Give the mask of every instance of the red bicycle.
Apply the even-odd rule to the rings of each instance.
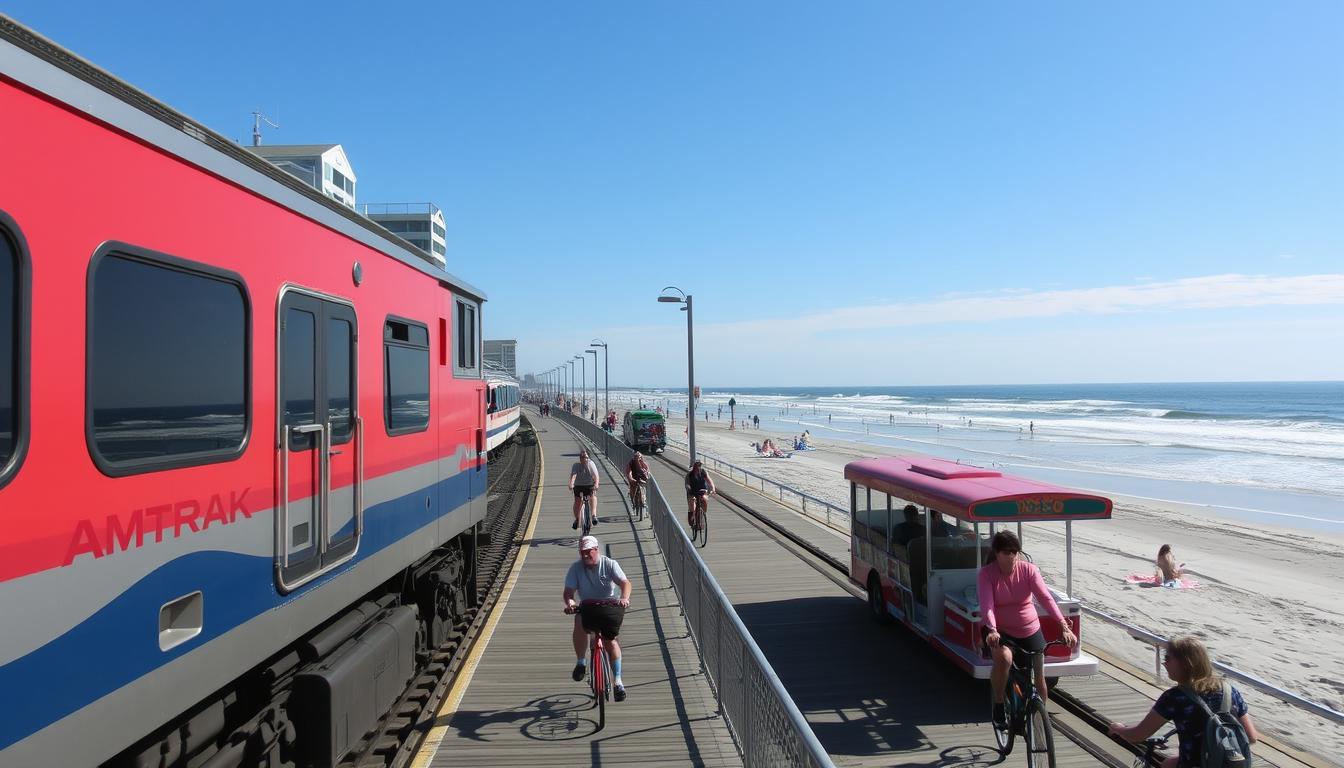
[[[693,545],[699,537],[701,547],[707,544],[708,538],[708,498],[711,492],[707,491],[698,491],[693,494],[693,511],[688,520],[691,530],[691,541]]]
[[[605,705],[612,698],[613,676],[608,650],[599,632],[589,632],[590,640],[589,645],[588,674],[591,689],[598,708],[598,731],[605,727]],[[565,608],[564,613],[569,614],[580,613],[585,605],[619,605],[618,601],[602,600],[585,601],[578,606]]]

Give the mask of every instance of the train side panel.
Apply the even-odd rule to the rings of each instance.
[[[237,184],[232,184],[0,76],[0,163],[0,208],[15,221],[28,245],[32,263],[30,441],[23,467],[0,492],[0,612],[8,618],[0,647],[0,690],[23,691],[23,703],[0,721],[0,763],[86,765],[102,761],[293,641],[483,516],[485,487],[481,448],[483,382],[454,375],[452,364],[434,353],[454,330],[449,287]],[[117,253],[119,244],[234,273],[246,287],[248,428],[237,458],[113,477],[96,467],[85,434],[90,269],[99,248]],[[278,588],[276,574],[278,476],[277,303],[285,290],[325,295],[353,305],[357,321],[357,410],[363,421],[362,458],[363,529],[351,560],[290,591]],[[430,419],[424,431],[390,436],[384,420],[384,326],[391,315],[414,319],[429,329]],[[164,650],[160,621],[164,605],[199,592],[204,613],[197,635]],[[354,494],[354,461],[332,467],[332,495]],[[312,501],[292,481],[286,501],[298,507]],[[358,261],[363,281],[352,279]]]

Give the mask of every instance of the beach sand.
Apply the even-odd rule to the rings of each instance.
[[[1080,521],[1074,525],[1073,592],[1091,607],[1162,636],[1195,635],[1207,645],[1215,660],[1337,710],[1344,710],[1344,537],[1223,520],[1196,506],[1108,494],[1115,504],[1111,521]],[[792,435],[752,429],[729,431],[724,421],[697,421],[697,449],[847,509],[849,484],[843,479],[843,466],[853,459],[882,454],[879,447],[828,439],[813,440],[818,450],[794,453],[790,459],[757,458],[749,443],[771,437],[779,446],[791,445]],[[1344,728],[1242,686],[1259,729],[1299,749],[1323,756],[1344,755]],[[1063,592],[1065,580],[1064,525],[1040,523],[1024,525],[1024,549],[1040,567],[1050,584]],[[1084,617],[1084,640],[1147,671],[1155,668],[1152,648],[1099,620]],[[1169,543],[1199,588],[1174,590],[1125,583],[1130,572],[1152,572],[1158,547]],[[670,419],[668,436],[684,442],[685,419]],[[1342,764],[1339,757],[1325,757],[1331,763]]]

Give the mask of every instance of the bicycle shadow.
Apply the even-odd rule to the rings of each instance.
[[[569,692],[553,694],[535,699],[514,707],[496,710],[459,710],[450,716],[450,727],[457,732],[457,737],[480,742],[488,742],[509,736],[515,730],[526,738],[537,741],[563,741],[587,738],[599,731],[595,716],[591,717],[585,713],[595,712],[597,702],[590,694]]]

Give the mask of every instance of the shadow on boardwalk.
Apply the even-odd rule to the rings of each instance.
[[[869,617],[865,603],[848,595],[735,604],[739,615],[828,752],[835,756],[877,757],[896,750],[921,756],[904,755],[898,765],[953,766],[986,766],[1002,762],[986,720],[989,713],[989,685],[960,670],[906,628],[895,625],[879,626]]]

